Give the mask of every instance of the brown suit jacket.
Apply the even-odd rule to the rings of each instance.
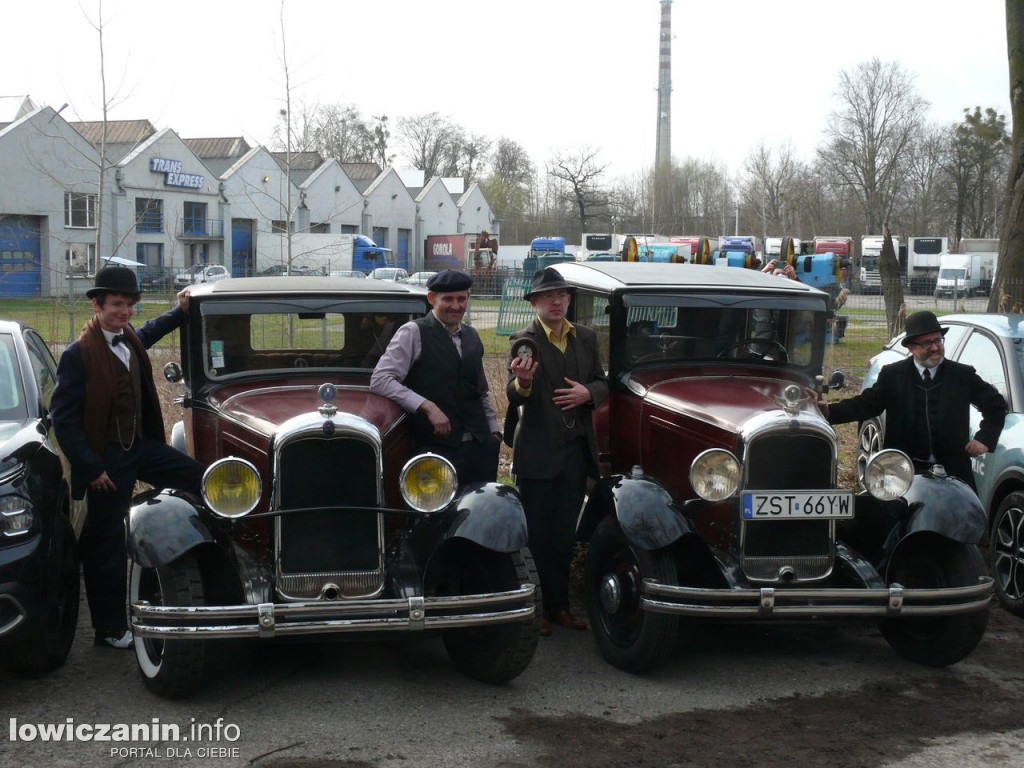
[[[525,398],[517,392],[515,376],[510,373],[507,388],[510,416],[522,406],[519,417],[519,428],[513,448],[514,471],[517,476],[528,479],[550,479],[560,472],[560,453],[555,447],[560,445],[563,415],[566,419],[576,418],[581,425],[589,447],[590,473],[597,477],[597,453],[591,412],[608,396],[608,383],[601,363],[596,334],[587,327],[576,325],[576,336],[570,339],[565,354],[575,356],[579,382],[586,386],[591,394],[592,403],[574,410],[573,414],[564,414],[552,401],[554,389],[568,387],[563,381],[553,382],[551,376],[544,373],[558,369],[558,358],[563,354],[549,342],[539,320],[535,318],[525,330],[511,334],[510,352],[519,338],[529,337],[538,345],[539,365],[530,396]],[[515,427],[506,416],[506,439],[511,441]]]

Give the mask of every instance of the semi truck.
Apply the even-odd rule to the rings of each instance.
[[[882,288],[879,267],[879,260],[885,237],[881,235],[862,236],[861,243],[861,251],[858,281],[854,291],[862,293],[881,293]],[[898,254],[899,248],[899,239],[893,235],[892,240],[894,252]]]
[[[596,254],[617,254],[621,257],[623,253],[623,246],[629,238],[633,238],[639,243],[661,243],[668,242],[668,238],[661,235],[636,233],[638,234],[622,233],[583,233],[581,240],[581,246],[576,252],[576,261],[586,261]]]
[[[948,254],[948,237],[908,237],[907,275],[907,287],[911,295],[929,294],[935,290],[942,257]]]
[[[854,241],[853,237],[837,236],[815,236],[813,240],[813,253],[817,254],[826,253],[833,253],[839,259],[840,267],[840,281],[845,287],[850,287],[850,272],[852,268],[854,256]]]
[[[719,261],[723,261],[731,266],[744,266],[749,267],[756,266],[760,258],[762,249],[761,239],[755,236],[746,235],[742,236],[722,236],[719,241]]]
[[[424,256],[424,270],[437,272],[446,269],[456,269],[473,272],[475,270],[490,268],[494,263],[494,252],[489,248],[480,248],[479,266],[477,263],[475,245],[480,235],[473,233],[458,233],[460,234],[432,235],[426,237]]]
[[[314,274],[328,274],[332,271],[358,270],[367,273],[378,267],[392,266],[407,268],[407,264],[396,264],[391,249],[380,247],[370,238],[364,235],[304,233],[291,234],[291,267],[293,271]],[[282,271],[288,268],[288,242],[285,236],[275,237],[261,237],[256,248],[256,273],[264,273],[276,269]]]

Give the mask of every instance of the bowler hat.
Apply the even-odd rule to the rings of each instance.
[[[472,278],[466,273],[459,270],[451,269],[444,269],[431,276],[426,283],[426,288],[435,293],[454,292],[465,291],[470,289],[472,285]]]
[[[903,346],[907,346],[917,338],[927,334],[938,332],[945,336],[949,327],[941,327],[935,314],[930,311],[920,311],[910,315],[906,321],[905,330],[906,334],[902,342]]]
[[[546,269],[539,270],[534,274],[529,292],[524,294],[524,299],[529,299],[535,295],[552,290],[570,290],[571,288],[557,270],[548,266]]]
[[[86,291],[86,296],[90,299],[101,293],[111,292],[131,296],[137,296],[141,293],[135,273],[129,268],[122,266],[108,266],[99,270],[96,275],[94,287]]]

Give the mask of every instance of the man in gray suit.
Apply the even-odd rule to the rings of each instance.
[[[519,425],[513,451],[513,465],[528,524],[530,547],[538,569],[545,611],[540,634],[549,635],[551,621],[569,629],[587,629],[586,623],[572,614],[569,599],[569,573],[577,519],[582,505],[588,476],[598,477],[597,455],[592,418],[593,409],[608,396],[608,385],[600,358],[596,334],[588,328],[572,324],[566,317],[573,294],[557,270],[550,268],[536,272],[526,297],[538,314],[527,328],[511,335],[508,390],[509,412],[520,409]]]

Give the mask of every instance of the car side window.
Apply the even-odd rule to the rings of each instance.
[[[601,362],[606,374],[609,370],[610,352],[610,340],[609,336],[610,326],[609,301],[608,296],[578,292],[574,298],[575,305],[573,322],[591,328],[597,336]]]
[[[55,368],[52,355],[40,337],[31,332],[25,332],[24,337],[32,366],[34,379],[38,387],[42,401],[48,408],[51,396],[55,386]]]
[[[999,349],[992,339],[976,332],[969,337],[965,346],[959,357],[959,361],[974,367],[980,377],[997,389],[1004,397],[1008,397],[1004,365]]]

